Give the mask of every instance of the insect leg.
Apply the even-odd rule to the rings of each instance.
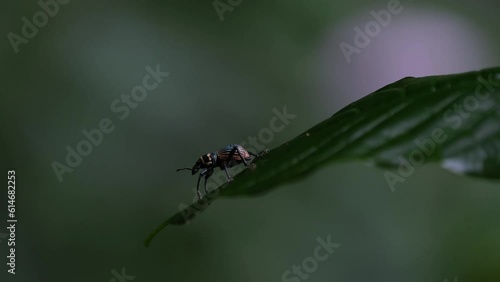
[[[207,187],[206,186],[208,178],[213,174],[213,170],[207,170],[205,175],[204,186],[205,195],[209,194],[208,193]]]
[[[199,177],[197,183],[197,191],[198,199],[200,200],[202,197],[200,190],[199,191],[200,182],[202,175],[203,172],[199,174]]]
[[[223,164],[224,170],[225,172],[229,183],[230,182],[234,179],[229,175],[229,172],[228,172],[226,164],[225,163]]]
[[[252,156],[257,158],[261,157],[265,155],[269,152],[269,149],[265,149],[259,153],[256,154],[252,152],[248,151],[247,152]]]
[[[228,156],[227,161],[228,163],[231,162],[233,156],[236,151],[237,147],[235,146],[230,152]]]
[[[206,169],[202,171],[199,175],[198,181],[197,184],[197,190],[198,198],[201,199],[202,197],[199,187],[200,186],[200,182],[201,178],[207,174],[208,173],[208,169]],[[209,175],[205,177],[207,178],[213,173],[209,173]]]
[[[208,178],[209,177],[205,176],[204,185],[205,196],[209,193],[206,187],[207,182]]]

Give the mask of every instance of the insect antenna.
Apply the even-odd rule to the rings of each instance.
[[[175,171],[187,170],[191,171],[193,169],[189,168],[180,168]]]

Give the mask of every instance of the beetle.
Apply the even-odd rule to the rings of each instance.
[[[208,178],[213,174],[215,168],[219,167],[220,169],[225,171],[228,182],[233,180],[228,171],[229,168],[242,163],[246,166],[249,166],[248,162],[254,157],[260,156],[248,151],[239,144],[228,144],[216,152],[208,153],[204,155],[200,156],[192,168],[180,168],[175,171],[190,170],[194,176],[200,169],[202,170],[199,175],[197,185],[197,189],[198,199],[202,198],[199,187],[201,178],[205,176],[204,185],[205,196],[208,192],[206,186]]]

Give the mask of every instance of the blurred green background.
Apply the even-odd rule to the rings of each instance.
[[[369,12],[387,9],[388,1],[243,1],[220,17],[211,1],[74,1],[59,6],[59,10],[16,54],[7,35],[12,32],[22,36],[23,17],[31,19],[41,8],[36,1],[3,2],[0,51],[1,63],[1,144],[3,173],[16,169],[17,199],[17,275],[8,275],[6,264],[7,248],[5,238],[0,244],[0,281],[112,281],[112,269],[135,276],[134,281],[282,281],[282,274],[312,255],[318,236],[342,244],[326,261],[320,263],[307,281],[445,281],[498,281],[500,277],[500,194],[499,183],[453,175],[432,164],[421,168],[391,193],[381,169],[355,163],[326,167],[303,181],[288,185],[260,198],[221,199],[186,227],[167,227],[147,249],[141,243],[151,230],[177,210],[180,203],[190,204],[197,178],[186,173],[176,173],[175,168],[191,166],[199,155],[216,150],[226,144],[243,142],[268,126],[276,107],[298,116],[265,147],[272,148],[296,136],[353,101],[403,77],[462,72],[500,65],[499,1],[401,1],[402,10],[348,62],[340,47],[341,41],[353,45],[356,27],[364,28],[374,18]],[[116,127],[79,165],[59,182],[50,164],[55,161],[65,164],[66,146],[74,147],[84,138],[81,131],[97,128],[101,119],[108,117]],[[171,74],[122,120],[110,108],[111,102],[141,83],[147,66],[157,66]],[[1,197],[1,226],[6,223],[6,182]]]

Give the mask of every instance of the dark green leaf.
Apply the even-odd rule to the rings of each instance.
[[[184,224],[218,196],[242,196],[257,195],[268,192],[283,184],[302,179],[320,167],[332,162],[362,160],[381,166],[396,168],[410,164],[415,167],[427,162],[439,162],[444,168],[456,173],[486,178],[500,179],[500,67],[475,72],[418,78],[407,77],[385,87],[349,105],[329,118],[288,142],[272,150],[264,157],[254,160],[254,166],[243,171],[232,182],[221,186],[206,198],[186,208],[166,221],[145,241],[146,246],[163,227],[169,224]]]

